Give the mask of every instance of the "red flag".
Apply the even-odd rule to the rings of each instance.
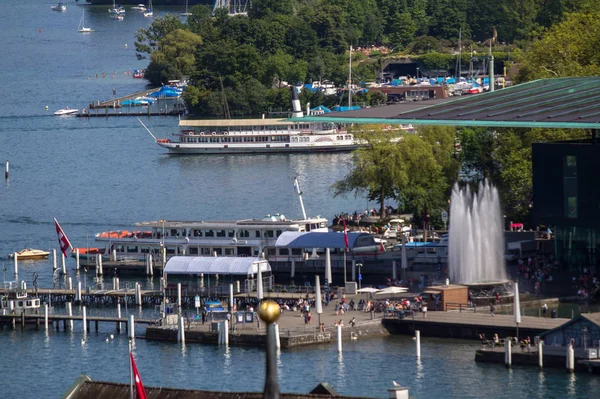
[[[344,234],[345,248],[347,252],[349,248],[349,243],[348,238],[346,225],[346,221],[344,218],[343,222],[344,230]]]
[[[147,399],[148,397],[145,391],[142,381],[135,363],[135,361],[132,353],[130,352],[131,363],[133,372],[136,389],[136,398],[139,399]]]
[[[59,245],[62,252],[65,257],[67,256],[67,250],[72,247],[72,246],[66,235],[59,224],[55,217],[54,217],[56,232],[57,232]]]

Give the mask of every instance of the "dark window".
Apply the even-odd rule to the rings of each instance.
[[[279,252],[281,256],[282,255],[289,255],[289,249],[287,248],[280,248]]]
[[[577,156],[566,155],[568,156],[564,156],[563,175],[563,184],[564,206],[564,213],[567,218],[576,219],[578,216],[578,203],[577,172]]]

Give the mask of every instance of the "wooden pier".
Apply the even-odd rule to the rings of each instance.
[[[15,326],[19,323],[23,329],[26,324],[35,324],[37,328],[46,321],[44,314],[33,314],[21,313],[19,314],[0,314],[0,324],[11,324]],[[95,331],[99,331],[99,322],[110,323],[115,323],[117,331],[121,332],[121,323],[125,324],[126,332],[128,328],[128,319],[125,317],[97,316],[86,316],[87,331],[90,331],[90,323],[95,322]],[[83,322],[83,315],[54,314],[48,314],[48,323],[54,325],[58,331],[62,322],[65,331],[69,330],[68,325],[68,321],[78,321]],[[157,319],[135,319],[135,324],[139,323],[149,325],[157,324]]]
[[[89,110],[95,109],[104,108],[121,108],[120,104],[122,101],[134,99],[138,97],[145,97],[159,90],[160,88],[151,89],[120,97],[116,97],[110,100],[102,101],[98,101],[95,103],[89,103]]]
[[[178,100],[170,100],[164,102],[164,109],[152,105],[146,106],[124,106],[120,104],[124,101],[131,100],[140,97],[146,97],[160,89],[154,88],[125,96],[117,97],[110,100],[102,101],[97,101],[88,105],[88,110],[85,109],[75,115],[78,117],[82,117],[86,118],[99,117],[128,116],[171,116],[184,115],[187,111],[185,105]],[[161,99],[157,98],[157,101]]]

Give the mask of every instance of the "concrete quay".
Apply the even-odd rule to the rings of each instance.
[[[381,313],[374,314],[375,318],[371,320],[371,313],[359,311],[350,311],[342,315],[337,315],[331,310],[326,307],[320,317],[320,322],[325,324],[325,331],[319,331],[319,316],[314,311],[310,325],[305,324],[303,315],[298,311],[287,311],[282,313],[278,321],[280,336],[281,348],[289,348],[302,346],[337,342],[335,322],[343,320],[342,341],[357,340],[369,337],[386,336],[390,334],[381,323]],[[256,319],[251,323],[233,323],[229,336],[229,345],[265,346],[266,325],[261,321],[259,328]],[[195,321],[186,324],[185,335],[186,342],[192,342],[218,344],[218,333],[211,330],[211,322],[202,323]],[[151,340],[177,341],[177,325],[169,325],[165,326],[147,326],[145,338]],[[355,317],[355,324],[352,328],[350,321]]]

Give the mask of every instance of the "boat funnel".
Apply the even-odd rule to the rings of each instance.
[[[293,111],[292,116],[294,118],[300,118],[304,116],[302,111],[301,108],[299,97],[295,87],[292,85],[290,86],[292,98],[292,107]]]

